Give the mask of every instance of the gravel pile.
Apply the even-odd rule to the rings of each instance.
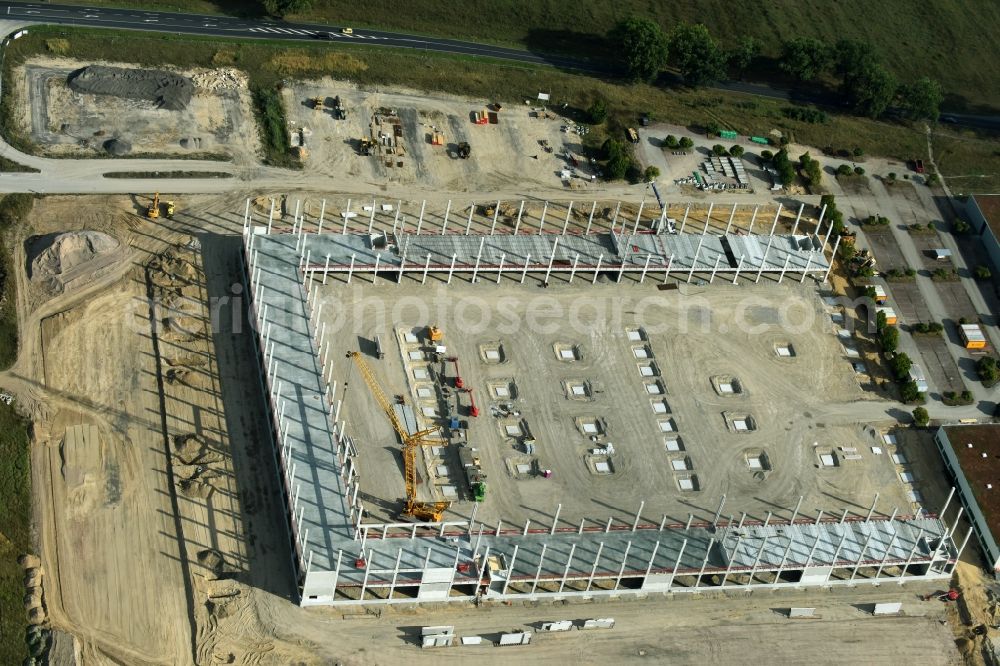
[[[68,86],[76,92],[91,94],[108,95],[129,99],[153,101],[160,108],[170,110],[182,110],[187,107],[194,91],[194,84],[189,78],[161,70],[136,69],[99,66],[95,65],[86,67],[71,73],[68,79]]]

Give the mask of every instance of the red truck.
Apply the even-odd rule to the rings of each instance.
[[[924,165],[922,159],[914,159],[914,170],[918,173],[924,173]]]

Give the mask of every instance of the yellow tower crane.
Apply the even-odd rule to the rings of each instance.
[[[430,437],[438,432],[439,428],[424,429],[411,434],[397,416],[392,403],[383,391],[373,371],[359,352],[349,352],[375,399],[391,423],[402,443],[406,497],[402,515],[418,521],[431,522],[441,522],[444,511],[450,506],[450,502],[421,502],[416,499],[416,449],[422,446],[440,446],[447,445],[447,441],[438,437]]]

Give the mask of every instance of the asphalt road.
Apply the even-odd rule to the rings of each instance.
[[[341,33],[342,26],[245,19],[221,16],[210,16],[129,9],[91,8],[43,3],[0,2],[0,19],[38,23],[164,32],[221,37],[297,41],[315,41],[319,39],[341,42],[386,46],[495,58],[523,63],[549,65],[561,68],[598,73],[609,73],[613,69],[606,64],[489,45],[372,30],[356,29],[350,34]]]
[[[484,57],[604,75],[615,74],[614,64],[462,41],[355,28],[351,34],[343,34],[341,26],[163,12],[156,12],[131,9],[92,8],[44,3],[0,2],[0,20],[92,27],[150,31],[232,38],[261,39],[289,41],[315,41],[320,40],[394,47]],[[766,85],[735,81],[717,83],[713,89],[802,103],[809,103],[837,107],[839,100],[819,93],[777,89]],[[947,113],[942,115],[941,120],[946,123],[989,130],[1000,130],[1000,116]]]

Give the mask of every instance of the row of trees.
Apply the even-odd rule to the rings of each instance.
[[[925,77],[909,84],[900,84],[882,63],[869,44],[858,40],[842,39],[831,46],[815,38],[801,37],[783,42],[779,66],[784,72],[802,82],[812,81],[832,74],[840,79],[840,90],[856,112],[874,118],[882,115],[894,101],[909,119],[937,119],[943,96],[939,82]]]
[[[658,24],[649,19],[634,17],[620,22],[609,34],[609,38],[619,47],[630,77],[637,81],[648,81],[656,77],[668,63],[681,72],[686,83],[693,86],[704,85],[725,77],[728,66],[740,73],[745,70],[760,52],[761,42],[751,37],[742,38],[730,51],[723,50],[714,40],[704,25],[679,24],[667,35]]]
[[[832,75],[840,79],[840,90],[856,113],[876,118],[884,114],[891,104],[896,103],[908,118],[937,120],[943,95],[939,83],[926,77],[902,86],[882,63],[868,43],[844,38],[832,46],[814,38],[802,37],[783,42],[779,64],[782,70],[799,81],[806,82]],[[704,25],[679,23],[668,35],[652,20],[634,17],[619,23],[608,36],[617,45],[631,78],[637,81],[650,81],[668,64],[679,71],[688,85],[701,86],[724,78],[729,70],[741,75],[761,52],[762,42],[752,37],[744,37],[728,50],[719,46]]]

